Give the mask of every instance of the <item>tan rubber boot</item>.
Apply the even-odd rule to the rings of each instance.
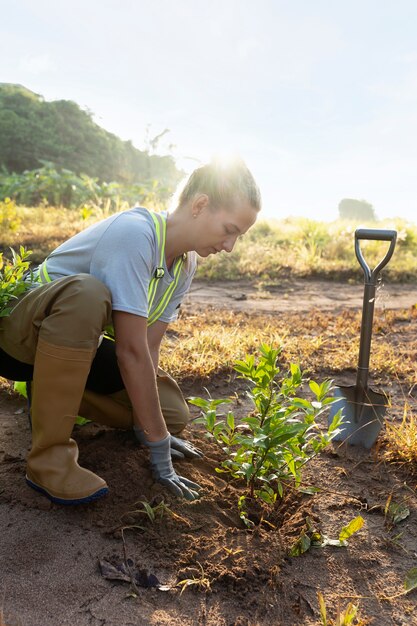
[[[75,504],[91,502],[106,494],[109,489],[103,479],[78,465],[78,447],[75,441],[70,438],[77,414],[93,356],[92,350],[77,349],[52,345],[39,338],[35,359],[31,410],[32,418],[32,448],[28,456],[26,481],[29,485],[45,495],[53,502],[64,504]]]

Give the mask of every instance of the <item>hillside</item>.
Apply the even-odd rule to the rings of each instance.
[[[124,141],[97,125],[93,120],[92,113],[82,109],[75,102],[68,100],[45,101],[43,97],[20,85],[0,83],[0,169],[17,173],[38,168],[46,162],[53,163],[56,167],[70,170],[76,173],[96,177],[101,181],[114,181],[127,184],[153,179],[157,179],[167,186],[175,186],[181,176],[172,157],[151,155],[134,147],[131,141]]]

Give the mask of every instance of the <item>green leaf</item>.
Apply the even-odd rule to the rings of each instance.
[[[75,423],[80,426],[82,426],[86,425],[86,424],[91,422],[92,421],[88,419],[81,416],[77,416],[76,419]]]
[[[363,527],[364,523],[364,519],[359,515],[351,521],[348,525],[343,527],[339,535],[339,541],[343,543],[348,539],[355,533]]]
[[[324,598],[322,593],[318,592],[317,594],[319,603],[320,614],[323,626],[327,626],[327,613]]]
[[[391,524],[396,525],[400,522],[407,518],[410,514],[410,510],[406,505],[402,503],[398,503],[390,502],[388,509],[387,514],[390,518]]]
[[[309,408],[311,407],[311,403],[307,400],[302,398],[300,398],[296,397],[298,398],[293,398],[292,403],[295,407]]]
[[[309,386],[311,390],[318,399],[320,396],[320,391],[321,393],[320,386],[314,381],[310,381],[309,384]]]
[[[25,398],[27,398],[27,395],[26,382],[16,381],[14,384],[14,390]]]
[[[194,405],[201,408],[205,408],[208,406],[209,402],[208,400],[198,397],[188,397],[187,400],[190,404]]]
[[[227,415],[227,419],[226,421],[231,431],[233,431],[235,427],[235,419],[233,414],[230,410]]]
[[[320,488],[313,486],[306,486],[304,487],[300,487],[298,490],[299,492],[304,493],[309,495],[317,493],[318,493],[322,490]]]
[[[299,556],[309,550],[311,546],[311,542],[309,537],[303,532],[296,542],[292,546],[289,553],[290,556]]]
[[[242,420],[242,423],[248,424],[252,429],[259,426],[260,421],[259,418],[255,417],[247,417]]]

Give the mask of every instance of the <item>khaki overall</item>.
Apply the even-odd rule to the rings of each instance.
[[[95,499],[107,492],[107,485],[103,479],[78,465],[78,446],[71,436],[77,414],[112,427],[128,429],[133,424],[131,404],[125,390],[106,396],[85,390],[86,381],[104,328],[112,323],[111,295],[106,286],[90,274],[78,274],[43,284],[28,292],[17,304],[9,316],[0,319],[0,346],[5,352],[19,361],[34,365],[31,408],[32,426],[32,448],[27,459],[27,482],[56,502],[69,503],[87,502]],[[177,383],[161,369],[156,376],[161,407],[169,431],[173,434],[180,433],[190,419],[188,409]]]

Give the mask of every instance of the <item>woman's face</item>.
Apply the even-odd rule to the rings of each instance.
[[[222,207],[214,209],[207,205],[197,214],[195,221],[195,245],[194,249],[202,258],[222,251],[231,252],[239,236],[243,235],[255,223],[257,216],[257,212],[247,201],[236,204],[234,208],[226,207]]]

